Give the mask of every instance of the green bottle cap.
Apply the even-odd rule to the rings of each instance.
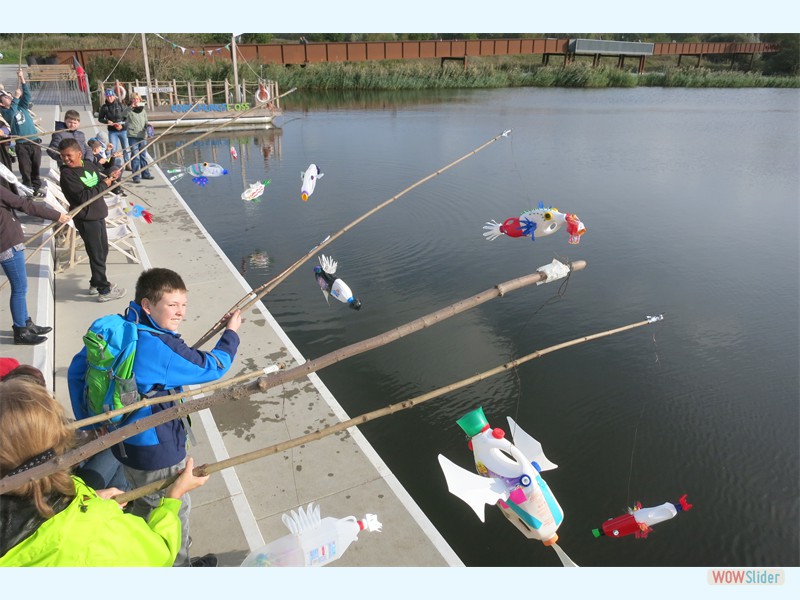
[[[457,423],[470,438],[473,437],[479,433],[486,427],[488,427],[488,422],[481,406],[463,416],[457,420]]]

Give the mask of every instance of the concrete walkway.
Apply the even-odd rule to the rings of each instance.
[[[363,533],[334,566],[464,566],[395,477],[355,427],[347,431],[298,448],[213,475],[208,484],[192,493],[192,556],[215,552],[224,566],[237,566],[250,551],[289,532],[280,520],[283,513],[312,502],[320,504],[322,516],[343,517],[375,513],[383,524],[382,533]],[[28,305],[35,322],[56,327],[46,343],[35,347],[13,346],[9,318],[4,318],[0,331],[2,354],[43,369],[58,399],[70,410],[65,376],[72,357],[81,347],[81,337],[93,319],[114,312],[122,312],[132,298],[135,282],[142,269],[157,265],[179,271],[189,288],[189,313],[181,331],[186,342],[193,343],[250,289],[157,166],[152,171],[156,179],[126,186],[132,193],[127,200],[146,207],[156,218],[151,225],[139,219],[132,223],[140,239],[138,264],[112,249],[107,270],[110,281],[129,290],[124,299],[101,304],[88,294],[89,268],[86,262],[53,276],[54,244],[28,263],[29,284]],[[188,450],[198,464],[214,462],[284,441],[349,418],[316,374],[308,378],[194,415],[192,425],[198,444]],[[228,377],[282,363],[289,369],[305,360],[260,301],[244,318],[240,333],[242,344]],[[61,107],[41,105],[34,108],[46,132],[66,108],[79,108],[83,125],[95,122],[85,107]],[[48,222],[26,218],[28,235],[36,232]],[[0,293],[0,306],[8,307],[8,285]],[[47,173],[49,158],[44,158],[42,173]],[[3,80],[9,88],[9,77],[2,73]]]

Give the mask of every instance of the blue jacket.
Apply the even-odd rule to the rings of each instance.
[[[221,378],[229,370],[239,345],[239,336],[235,331],[225,330],[214,349],[209,352],[193,349],[182,340],[179,334],[159,328],[136,302],[131,301],[125,316],[127,320],[137,322],[148,328],[140,330],[134,362],[134,372],[139,393],[151,397],[168,396],[172,392],[181,392],[185,386],[210,382]],[[135,469],[150,471],[174,466],[186,457],[186,434],[182,420],[175,419],[128,438],[123,442],[125,457],[118,444],[111,449],[114,454],[123,464]],[[68,370],[68,381],[73,411],[77,420],[88,417],[83,401],[83,390],[86,367],[86,349],[84,348],[74,358]],[[121,422],[122,426],[175,406],[170,400],[136,410]]]
[[[22,97],[13,99],[9,108],[1,110],[3,118],[9,123],[11,130],[11,134],[15,136],[31,136],[27,140],[39,143],[42,140],[36,134],[38,133],[32,116],[29,111],[31,99],[31,93],[28,84],[24,83],[22,86]]]

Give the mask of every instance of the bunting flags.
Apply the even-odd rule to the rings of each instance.
[[[182,46],[172,41],[157,33],[154,33],[155,36],[170,44],[173,49],[180,49],[184,56],[188,51],[190,55],[202,55],[212,56],[220,53],[224,50],[230,51],[231,44],[229,43],[221,47],[210,50],[206,49],[201,49],[197,50],[185,47]]]

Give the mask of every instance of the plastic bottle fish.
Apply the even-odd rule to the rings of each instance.
[[[234,146],[231,146],[230,149],[231,158],[234,160],[238,159],[238,154]]]
[[[183,168],[169,169],[166,172],[170,174],[177,173],[170,178],[170,181],[175,181],[188,174],[192,176],[192,181],[201,186],[205,186],[208,182],[208,177],[217,177],[228,174],[228,170],[216,163],[210,163],[206,162],[202,163],[196,163]]]
[[[329,295],[333,295],[339,301],[347,304],[352,308],[359,311],[361,307],[361,302],[355,297],[347,284],[341,279],[334,277],[337,267],[337,262],[331,258],[321,254],[319,258],[320,266],[314,266],[315,278],[323,293],[327,302],[329,303]]]
[[[271,183],[271,180],[266,180],[262,182],[260,181],[251,184],[241,195],[241,199],[250,202],[252,202],[256,200],[264,193],[265,187]]]
[[[483,522],[485,504],[496,504],[507,519],[528,538],[539,540],[546,546],[554,548],[565,566],[577,566],[557,545],[558,536],[556,532],[564,517],[564,513],[548,486],[538,472],[557,468],[544,454],[540,443],[524,431],[509,417],[508,421],[510,430],[514,432],[514,444],[505,438],[505,432],[500,428],[491,429],[482,409],[478,408],[461,417],[457,423],[470,438],[468,446],[474,455],[476,469],[480,476],[459,467],[440,454],[438,458],[446,479],[449,491],[466,502]]]
[[[23,184],[15,174],[0,162],[0,175],[11,184],[16,186],[19,195],[24,196],[33,196],[34,193],[33,189]]]
[[[379,532],[383,529],[376,515],[367,513],[361,520],[351,516],[339,519],[331,517],[321,518],[319,506],[312,503],[305,509],[299,507],[297,511],[291,510],[291,516],[285,512],[281,519],[291,533],[269,543],[254,551],[246,557],[241,566],[246,567],[287,567],[304,566],[308,567],[325,566],[340,558],[351,544],[357,540],[360,531]]]
[[[501,224],[493,220],[486,223],[482,229],[487,230],[482,234],[487,240],[491,241],[504,234],[510,237],[529,237],[534,240],[538,237],[547,236],[559,230],[562,226],[566,226],[570,244],[580,244],[580,238],[587,230],[576,214],[559,212],[555,207],[545,207],[543,203],[539,202],[538,207],[524,212],[518,217],[513,217],[506,220]]]
[[[149,224],[152,223],[152,214],[141,206],[131,203],[129,207],[126,211],[131,217],[144,219],[145,222]]]
[[[314,191],[317,179],[325,176],[313,162],[304,172],[301,172],[302,185],[301,192],[301,197],[303,201],[307,201],[308,199]]]
[[[643,508],[639,502],[627,513],[618,517],[607,520],[599,529],[593,529],[592,533],[596,538],[601,536],[616,537],[621,537],[634,534],[636,538],[645,538],[652,530],[651,526],[673,518],[680,512],[689,511],[692,507],[686,499],[688,494],[684,494],[676,504],[668,502],[655,507]]]

